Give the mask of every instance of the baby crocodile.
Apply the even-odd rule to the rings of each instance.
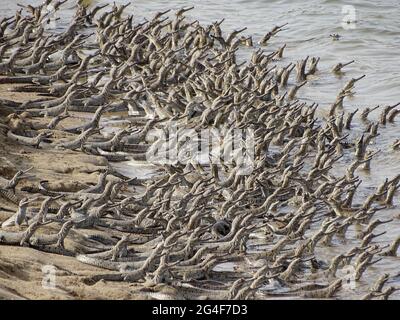
[[[7,137],[12,140],[20,143],[26,145],[31,146],[37,148],[39,148],[40,143],[45,139],[51,136],[51,133],[47,132],[44,132],[40,133],[35,137],[34,138],[17,135],[13,133],[12,133],[10,129],[7,133]]]

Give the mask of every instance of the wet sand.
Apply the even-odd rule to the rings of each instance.
[[[32,248],[0,245],[0,299],[146,299],[146,295],[139,292],[135,285],[121,282],[108,282],[100,281],[93,285],[86,284],[81,280],[87,276],[103,272],[105,270],[81,263],[74,258],[60,255],[42,252]],[[57,150],[45,148],[37,149],[27,146],[17,144],[6,137],[4,128],[11,123],[6,117],[12,112],[0,105],[0,179],[10,179],[21,168],[35,167],[30,173],[36,177],[21,181],[16,192],[17,198],[22,196],[21,188],[37,186],[40,180],[48,180],[52,190],[66,190],[77,191],[89,185],[96,183],[98,176],[98,170],[107,168],[109,162],[104,158],[67,150]],[[19,85],[0,85],[0,99],[5,99],[17,102],[23,102],[39,98],[36,94],[12,91]],[[4,221],[16,212],[17,206],[1,197],[0,202],[0,221]],[[47,274],[41,269],[46,266],[54,266],[56,270],[56,289],[43,286],[42,281]],[[71,113],[72,116],[61,123],[59,128],[74,126],[84,123],[88,115],[83,113]],[[33,123],[37,125],[49,123],[46,118],[35,118]],[[26,119],[28,126],[32,123],[31,119]],[[45,228],[43,232],[51,230]],[[18,230],[17,226],[14,230]]]

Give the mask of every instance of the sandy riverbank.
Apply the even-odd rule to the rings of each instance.
[[[83,282],[82,278],[89,275],[100,273],[104,270],[81,263],[74,258],[55,254],[41,252],[32,248],[0,245],[0,299],[130,299],[142,298],[146,297],[135,292],[135,287],[130,284],[121,282],[115,283],[107,283],[100,281],[93,285],[88,285]],[[16,196],[21,197],[27,193],[21,192],[21,188],[37,186],[40,180],[48,180],[52,190],[64,190],[77,191],[89,185],[97,183],[98,171],[108,166],[108,161],[104,158],[66,150],[57,150],[44,148],[36,149],[30,147],[16,144],[5,136],[5,127],[16,121],[11,119],[9,109],[0,106],[2,112],[0,118],[0,179],[10,179],[19,170],[34,167],[30,173],[35,177],[21,181],[16,190]],[[9,85],[0,85],[0,98],[21,102],[39,97],[30,93],[13,92]],[[50,265],[56,267],[56,289],[50,289],[41,285],[45,274],[41,268]],[[17,206],[1,197],[0,202],[0,222],[5,221],[15,212]],[[84,122],[84,113],[81,117],[77,115],[65,120],[60,124],[60,128],[79,124]],[[31,119],[22,119],[26,126],[37,126],[49,120],[42,118]],[[8,230],[17,231],[19,227],[15,227]],[[50,228],[44,228],[43,232],[50,231]],[[65,245],[75,245],[70,242]]]

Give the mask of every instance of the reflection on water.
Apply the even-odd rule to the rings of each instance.
[[[329,106],[334,101],[337,94],[350,78],[366,74],[365,78],[356,84],[356,95],[345,99],[344,107],[348,111],[369,106],[394,104],[400,101],[400,66],[397,55],[400,51],[400,26],[398,19],[400,4],[399,0],[355,0],[351,2],[356,11],[356,23],[354,29],[343,29],[342,24],[343,15],[342,8],[348,1],[330,0],[310,0],[306,2],[289,0],[260,0],[252,1],[236,0],[202,1],[184,0],[135,0],[132,6],[136,21],[151,17],[156,12],[169,8],[176,9],[181,7],[194,5],[196,9],[187,13],[189,19],[196,19],[205,24],[225,18],[222,28],[226,32],[245,27],[249,28],[242,35],[253,35],[254,44],[275,25],[289,23],[285,30],[272,39],[265,50],[273,50],[286,43],[287,45],[282,63],[285,64],[307,56],[321,57],[319,70],[314,78],[309,80],[309,85],[299,91],[298,97],[309,102],[314,101],[319,104],[319,116],[325,117]],[[358,171],[364,190],[363,196],[387,177],[391,178],[400,172],[400,152],[394,153],[389,147],[395,138],[399,138],[399,124],[380,126],[380,134],[371,145],[371,149],[382,149],[381,153],[373,159],[371,173]],[[393,275],[399,272],[399,258],[388,258],[369,268],[355,290],[359,292],[385,271]],[[335,239],[329,250],[325,248],[317,248],[323,256],[328,259],[354,245],[356,237],[356,228],[349,228],[348,239],[344,242]],[[387,244],[389,239],[394,239],[400,230],[400,220],[396,219],[389,224],[378,227],[376,233],[386,229],[386,234],[376,239],[381,244]],[[131,163],[118,165],[121,172],[128,175],[140,174],[145,177],[152,173],[153,168],[146,168]],[[11,15],[18,7],[15,1],[0,0],[0,15]],[[342,77],[334,76],[330,71],[337,62],[346,62],[352,60],[357,62],[345,68],[346,72]],[[383,220],[394,216],[395,209],[379,211],[379,218]],[[352,135],[359,136],[363,128],[355,124]],[[22,4],[37,4],[41,2],[36,0],[18,0]],[[340,41],[333,41],[329,34],[337,33],[341,35]],[[244,57],[255,49],[247,48],[240,53]],[[377,119],[379,110],[371,114],[370,119]],[[57,23],[64,24],[68,17],[62,17]],[[108,1],[95,0],[94,4],[107,3]],[[73,8],[73,1],[64,6]],[[348,292],[342,291],[341,295],[348,296]],[[127,1],[116,0],[117,3],[126,3]],[[342,173],[340,166],[334,170]],[[392,297],[400,297],[399,292]],[[399,285],[398,279],[393,283]],[[342,159],[343,164],[347,159]]]

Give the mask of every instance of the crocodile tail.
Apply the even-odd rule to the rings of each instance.
[[[10,190],[4,189],[0,189],[0,196],[13,203],[17,205],[19,204],[20,199]]]

